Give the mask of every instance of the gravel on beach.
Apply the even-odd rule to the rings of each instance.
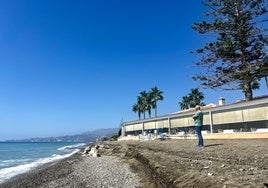
[[[28,173],[19,175],[4,183],[0,185],[1,188],[69,188],[132,188],[140,186],[140,179],[137,174],[133,173],[128,165],[117,157],[115,156],[108,156],[94,157],[82,155],[80,152],[70,157],[54,163],[45,165],[40,168]]]
[[[268,139],[216,140],[205,140],[205,148],[197,148],[195,139],[174,140],[166,139],[165,140],[137,141],[122,141],[95,143],[102,145],[99,150],[100,157],[84,156],[81,151],[70,157],[55,163],[48,164],[26,174],[19,175],[13,178],[4,184],[0,184],[0,188],[84,188],[88,187],[97,188],[156,188],[160,187],[167,188],[185,187],[198,188],[206,187],[221,188],[237,187],[238,188],[263,188],[268,187]]]
[[[122,163],[118,158],[113,156],[91,157],[86,156],[81,159],[81,161],[77,162],[73,167],[73,172],[66,177],[60,178],[40,186],[40,188],[53,187],[67,187],[71,188],[75,187],[94,188],[104,187],[117,188],[128,188],[137,187],[139,184],[139,178],[136,174],[132,173],[129,167],[126,163]]]

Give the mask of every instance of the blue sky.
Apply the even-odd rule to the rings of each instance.
[[[191,88],[198,87],[198,83],[193,81],[190,77],[197,71],[193,66],[193,62],[199,57],[189,52],[203,46],[206,41],[207,36],[199,35],[190,28],[193,23],[203,20],[205,10],[200,1],[193,0],[185,1],[172,0],[164,1],[136,0],[89,0],[38,0],[7,0],[0,0],[0,140],[35,137],[57,136],[75,134],[102,128],[111,128],[118,127],[121,120],[125,121],[137,119],[137,114],[132,112],[132,106],[140,92],[156,86],[163,91],[164,100],[158,103],[158,115],[165,115],[179,110],[178,102],[189,93]],[[225,97],[228,104],[244,97],[241,91],[226,92],[200,89],[205,95],[205,103],[217,103],[219,97]],[[255,96],[268,94],[263,83],[261,89],[253,93]]]

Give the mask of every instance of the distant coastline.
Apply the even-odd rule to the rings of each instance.
[[[119,128],[108,128],[106,129],[98,129],[96,130],[83,133],[74,135],[70,135],[54,137],[35,138],[19,139],[11,139],[3,141],[0,142],[95,142],[96,140],[97,139],[104,136],[110,137],[114,135],[118,134]]]

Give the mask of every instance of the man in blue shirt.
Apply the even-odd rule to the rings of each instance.
[[[202,131],[203,121],[203,112],[201,110],[200,106],[196,106],[195,108],[196,112],[192,117],[194,120],[195,129],[198,137],[198,145],[196,146],[200,147],[204,147],[203,139],[201,131]]]

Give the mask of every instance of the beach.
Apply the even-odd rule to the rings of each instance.
[[[268,139],[216,140],[205,140],[205,148],[196,148],[196,139],[184,139],[180,140],[164,139],[165,140],[137,141],[119,141],[95,143],[101,146],[98,151],[100,156],[95,157],[84,155],[82,151],[62,160],[44,165],[42,167],[27,173],[19,175],[0,185],[1,188],[4,187],[14,188],[21,187],[79,187],[115,187],[143,187],[147,188],[166,187],[249,187],[266,187],[268,184]]]

